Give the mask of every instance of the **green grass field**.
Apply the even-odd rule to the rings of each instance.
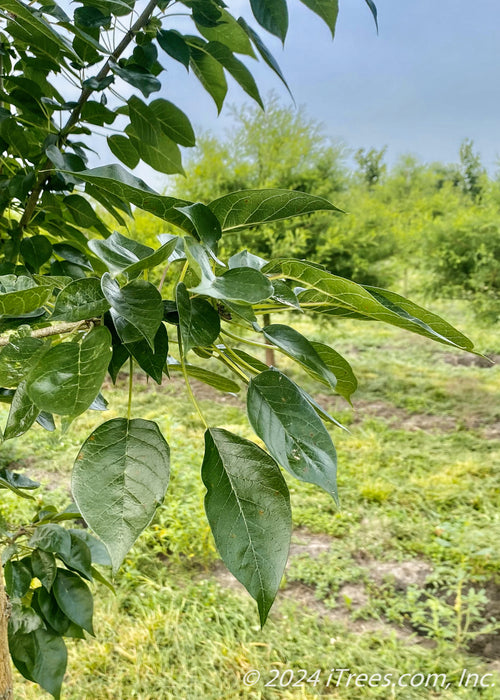
[[[499,698],[500,672],[500,507],[500,369],[480,359],[389,328],[347,321],[300,327],[307,337],[328,342],[351,361],[361,386],[353,398],[354,409],[306,377],[300,376],[317,399],[350,429],[350,435],[337,429],[333,435],[338,450],[340,509],[319,489],[287,478],[291,490],[295,527],[289,564],[282,589],[264,630],[260,631],[255,604],[219,563],[204,514],[200,469],[203,449],[201,424],[176,377],[159,388],[138,375],[134,400],[135,415],[156,420],[172,446],[172,478],[167,498],[148,531],[141,537],[116,580],[116,595],[98,586],[94,639],[69,643],[70,658],[63,696],[68,700],[183,700],[306,698],[485,698]],[[38,425],[29,436],[2,445],[2,466],[10,465],[44,482],[43,500],[62,506],[69,501],[69,473],[78,448],[91,429],[105,419],[124,414],[126,401],[126,376],[107,391],[110,408],[106,415],[92,412],[80,418],[65,435],[45,433]],[[244,398],[220,394],[192,382],[209,422],[252,437],[245,416]],[[474,339],[481,353],[498,354],[498,328],[478,327],[464,305],[448,303],[431,305]],[[341,668],[357,674],[392,674],[390,684],[369,687],[366,682],[328,680],[331,669]],[[16,675],[16,698],[41,698],[44,693]],[[483,688],[458,684],[463,671],[487,676]],[[253,687],[244,686],[245,672],[257,668],[262,679]],[[19,513],[19,499],[10,494],[3,497],[6,510]],[[398,676],[415,673],[414,687],[397,686]],[[299,377],[299,371],[280,358],[280,367]],[[434,686],[427,674],[448,674]]]

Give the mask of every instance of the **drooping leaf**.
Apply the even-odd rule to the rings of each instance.
[[[41,583],[47,591],[50,591],[56,575],[57,569],[56,559],[53,553],[44,551],[40,549],[36,549],[32,552],[31,559],[31,563],[33,574]]]
[[[221,16],[218,24],[214,27],[199,26],[197,27],[201,35],[210,42],[220,42],[226,46],[230,51],[255,57],[252,47],[247,34],[244,29],[232,15],[226,9],[221,9]]]
[[[257,102],[263,110],[264,106],[256,82],[248,68],[241,61],[235,57],[230,49],[224,44],[217,41],[210,41],[206,47],[206,49],[210,54],[214,58],[225,68],[251,98]]]
[[[299,309],[300,309],[300,303],[294,291],[282,280],[272,280],[273,288],[274,292],[272,296],[272,299],[277,301],[284,305]]]
[[[286,0],[250,0],[250,3],[254,17],[261,26],[268,31],[278,37],[284,42],[288,28],[288,12]]]
[[[324,362],[311,343],[304,336],[294,329],[288,326],[281,324],[273,324],[263,328],[262,332],[266,339],[279,348],[289,356],[304,367],[312,371],[321,377],[323,381],[333,389],[336,388],[337,380],[335,375],[331,370]]]
[[[24,381],[19,384],[13,397],[6,425],[4,431],[4,440],[18,437],[26,432],[32,426],[40,412],[40,410],[33,402],[29,396],[26,389],[26,382]]]
[[[288,489],[278,466],[271,457],[255,444],[225,430],[212,428],[205,432],[205,453],[202,469],[202,477],[207,490],[205,498],[205,509],[218,551],[229,570],[245,587],[258,604],[261,626],[264,624],[279,587],[287,560],[291,534],[291,511]]]
[[[291,92],[287,82],[276,60],[254,29],[248,25],[244,19],[240,16],[238,22],[249,36],[261,56],[265,62],[274,72],[280,79],[287,89],[291,96]]]
[[[365,0],[365,1],[369,8],[371,12],[374,19],[377,31],[378,33],[378,17],[377,8],[373,0]]]
[[[318,485],[337,500],[336,471],[337,458],[335,448],[327,431],[314,409],[306,399],[303,392],[288,377],[276,370],[267,370],[251,380],[248,388],[247,401],[247,409],[249,420],[256,433],[263,441],[274,459],[298,479]]]
[[[90,550],[86,542],[70,531],[71,542],[71,546],[69,555],[60,555],[62,559],[68,568],[76,572],[88,580],[93,581],[92,570],[92,558]]]
[[[133,65],[121,66],[117,63],[112,62],[111,70],[123,80],[133,86],[139,89],[146,98],[152,93],[161,90],[161,82],[146,69],[138,65]]]
[[[118,418],[109,421],[98,427],[84,444],[75,462],[72,478],[73,496],[84,519],[104,543],[109,551],[115,573],[139,535],[150,522],[158,506],[163,500],[169,481],[169,447],[155,423],[140,419],[129,420]]]
[[[129,238],[115,231],[106,240],[98,239],[93,239],[89,241],[89,247],[100,259],[104,261],[108,268],[112,272],[121,272],[131,265],[151,255],[154,251],[151,247]]]
[[[197,203],[186,206],[177,207],[192,223],[195,229],[197,236],[209,249],[213,249],[222,236],[222,232],[219,221],[210,209],[202,203]]]
[[[111,315],[117,332],[123,342],[127,343],[146,340],[152,349],[154,346],[154,339],[163,318],[163,306],[161,296],[157,289],[150,283],[144,280],[134,280],[121,288],[116,281],[106,272],[101,279],[101,286],[104,294],[111,307]]]
[[[27,378],[27,393],[31,400],[42,410],[60,415],[77,416],[88,408],[97,395],[104,379],[111,356],[111,337],[107,328],[100,326],[91,330],[80,342],[64,342],[50,349],[39,364],[34,367]]]
[[[52,252],[52,245],[45,235],[35,235],[33,236],[23,238],[20,244],[20,253],[25,262],[37,272],[41,266],[50,259]]]
[[[153,350],[145,340],[127,344],[127,350],[134,358],[142,369],[159,384],[161,384],[163,371],[167,358],[169,345],[167,332],[162,322],[154,338],[154,346]]]
[[[183,173],[181,154],[177,144],[166,135],[161,124],[157,119],[154,112],[136,96],[132,96],[128,101],[131,124],[131,129],[126,128],[126,132],[142,160],[158,171],[168,174]]]
[[[356,391],[358,384],[357,380],[351,367],[347,360],[331,347],[325,344],[314,341],[310,342],[317,353],[335,376],[337,380],[335,391],[349,401],[352,394]],[[322,381],[322,377],[317,374],[317,380]]]
[[[63,639],[58,635],[43,629],[38,628],[28,634],[14,634],[9,639],[9,645],[13,661],[17,669],[29,680],[37,683],[57,700],[60,699],[61,688],[67,665],[67,652]]]
[[[121,134],[113,134],[107,138],[108,145],[112,153],[123,163],[129,168],[133,169],[138,165],[140,158],[139,154],[130,139]]]
[[[29,558],[24,558],[20,560],[10,560],[5,564],[4,571],[5,590],[11,598],[22,598],[29,590],[32,578],[32,572]]]
[[[182,64],[188,69],[190,60],[190,50],[183,37],[177,32],[173,30],[167,30],[161,29],[158,32],[156,37],[159,45],[167,54]]]
[[[92,635],[94,634],[92,621],[93,615],[93,597],[86,583],[76,574],[70,571],[58,568],[56,577],[52,587],[53,592],[58,605],[65,615],[73,622],[87,631]]]
[[[190,49],[191,58],[190,63],[194,73],[205,89],[212,97],[220,114],[228,88],[222,65],[206,50],[207,42],[197,37],[185,37]]]
[[[179,315],[183,354],[186,354],[191,349],[195,347],[206,347],[215,342],[220,333],[220,318],[217,312],[209,302],[203,299],[198,298],[190,299],[187,289],[183,283],[178,283],[176,290],[176,294],[177,310]]]
[[[52,316],[52,320],[60,320],[70,322],[75,322],[101,316],[107,311],[110,307],[102,292],[99,279],[90,277],[75,280],[61,290],[57,298],[54,310]]]
[[[208,206],[218,218],[224,231],[237,230],[264,223],[312,213],[318,211],[342,211],[323,198],[295,190],[266,189],[262,190],[244,190],[225,195],[211,202]]]
[[[331,32],[333,39],[335,35],[335,31],[339,8],[338,4],[338,0],[301,0],[302,3],[324,20]]]
[[[148,106],[156,118],[166,136],[176,143],[186,147],[194,147],[196,142],[195,135],[192,126],[187,116],[174,104],[164,99],[159,99],[151,102]]]

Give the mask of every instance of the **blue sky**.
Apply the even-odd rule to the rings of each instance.
[[[297,0],[289,0],[290,28],[284,51],[279,41],[262,31],[263,36],[283,69],[298,104],[305,104],[310,116],[322,122],[328,136],[343,139],[351,148],[388,145],[388,161],[394,161],[399,154],[410,152],[425,161],[441,160],[447,162],[456,160],[460,142],[467,137],[473,139],[489,169],[493,171],[500,152],[499,124],[500,110],[500,1],[489,0],[377,0],[380,30],[377,37],[373,20],[364,0],[340,0],[340,13],[334,43],[327,27]],[[169,67],[164,95],[186,110],[194,124],[220,133],[231,124],[227,107],[217,119],[215,106],[197,85],[195,79],[185,80],[184,68]],[[284,104],[293,103],[272,72],[250,59],[247,63],[258,79],[262,95],[273,89],[282,96]],[[249,20],[248,0],[228,0],[229,8],[237,15],[243,12]],[[248,100],[240,88],[231,81],[228,103],[239,103]]]

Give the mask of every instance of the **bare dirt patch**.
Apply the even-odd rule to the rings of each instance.
[[[471,354],[463,354],[445,353],[440,355],[441,360],[453,366],[477,367],[487,369],[491,368],[496,364],[500,364],[500,355],[496,354],[491,354],[484,356],[479,356]]]

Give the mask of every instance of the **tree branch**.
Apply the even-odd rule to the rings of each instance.
[[[126,34],[96,76],[96,80],[100,81],[104,79],[110,71],[112,63],[117,61],[121,55],[133,40],[135,35],[146,25],[157,5],[158,0],[150,0],[146,7],[139,17]],[[20,221],[20,228],[21,234],[30,222],[36,208],[37,203],[43,187],[50,175],[52,163],[48,157],[41,167],[36,184],[31,193]],[[72,128],[78,122],[83,107],[93,92],[91,88],[83,88],[79,98],[66,123],[60,133],[60,138],[64,141],[70,132]]]
[[[43,328],[37,329],[32,332],[31,337],[38,338],[42,338],[57,335],[71,333],[79,328],[83,328],[92,325],[99,324],[101,319],[99,318],[94,318],[86,320],[70,323],[63,323],[57,324]],[[10,337],[6,336],[0,338],[0,347],[4,347],[10,343]]]

